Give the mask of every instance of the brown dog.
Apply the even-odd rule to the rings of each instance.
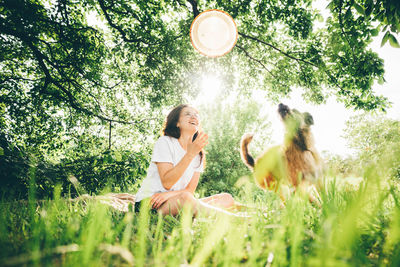
[[[314,146],[314,140],[311,132],[310,127],[314,122],[312,116],[308,112],[302,113],[283,104],[279,104],[278,112],[285,126],[286,131],[283,145],[272,147],[268,149],[254,161],[253,157],[248,153],[248,145],[251,141],[253,136],[250,134],[243,135],[241,142],[241,154],[243,162],[252,170],[257,185],[264,189],[272,190],[279,193],[284,202],[290,192],[288,185],[292,187],[294,191],[300,186],[307,191],[311,202],[318,201],[318,194],[314,186],[321,171],[321,160]]]

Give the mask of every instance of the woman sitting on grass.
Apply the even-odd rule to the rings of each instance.
[[[168,214],[173,215],[177,215],[184,205],[189,205],[195,215],[199,212],[203,212],[207,214],[214,213],[221,213],[235,215],[224,210],[235,207],[235,203],[231,195],[227,193],[223,193],[200,199],[194,198],[194,193],[198,184],[200,175],[204,168],[205,164],[205,155],[203,149],[208,143],[208,136],[203,132],[199,131],[200,120],[197,110],[187,105],[183,104],[174,108],[168,115],[163,131],[164,136],[160,137],[155,144],[147,176],[143,181],[141,187],[136,195],[136,201],[135,210],[138,211],[141,203],[150,203],[152,210],[160,211],[164,215]]]

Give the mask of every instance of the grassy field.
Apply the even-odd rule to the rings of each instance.
[[[275,195],[265,192],[255,194],[253,184],[250,182],[241,186],[241,194],[235,197],[245,203],[256,208],[249,213],[250,218],[242,219],[231,219],[224,217],[208,217],[200,216],[193,220],[187,209],[177,218],[148,213],[145,209],[138,213],[132,211],[122,213],[96,200],[72,201],[60,197],[57,189],[54,194],[54,200],[38,201],[34,199],[34,189],[32,189],[29,200],[16,202],[2,202],[0,207],[0,265],[11,266],[210,266],[387,266],[400,266],[400,195],[398,186],[395,181],[377,179],[372,173],[361,181],[350,178],[327,179],[321,194],[323,203],[321,208],[314,206],[299,196],[291,197],[285,208],[281,208]]]

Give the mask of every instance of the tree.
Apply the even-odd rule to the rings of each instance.
[[[246,167],[240,158],[240,140],[244,133],[249,132],[254,133],[254,139],[250,147],[252,154],[256,156],[260,154],[266,147],[270,146],[271,132],[272,132],[270,120],[267,115],[262,113],[262,107],[255,100],[249,100],[244,97],[237,97],[235,101],[225,101],[224,97],[216,100],[213,105],[202,105],[199,109],[201,114],[201,119],[204,130],[209,136],[209,145],[205,146],[206,154],[206,168],[204,173],[202,174],[199,189],[205,191],[209,195],[221,192],[228,192],[233,193],[240,190],[234,185],[241,176],[248,176],[252,182],[252,175],[247,166]]]
[[[362,17],[364,20],[374,22],[379,22],[378,26],[371,25],[365,33],[377,36],[380,31],[385,33],[381,43],[382,47],[389,40],[390,45],[396,48],[400,48],[400,46],[395,36],[400,32],[400,2],[396,0],[332,0],[329,5],[331,12],[337,17],[339,17],[343,28],[346,23],[354,24],[357,17]]]
[[[106,101],[120,89],[132,97],[136,97],[154,107],[171,104],[183,100],[182,94],[188,90],[193,95],[198,87],[196,83],[198,75],[210,61],[216,63],[229,74],[234,66],[239,70],[234,73],[239,81],[240,90],[250,90],[255,87],[270,91],[271,99],[290,94],[291,87],[298,86],[305,88],[304,97],[319,104],[332,92],[348,106],[366,109],[385,108],[387,101],[372,94],[373,82],[383,77],[383,64],[376,54],[366,49],[371,37],[368,33],[370,21],[363,19],[342,22],[334,17],[327,24],[328,32],[321,30],[313,30],[313,22],[318,16],[311,7],[311,0],[260,1],[256,3],[249,1],[131,1],[93,0],[82,3],[65,0],[56,0],[46,4],[39,0],[1,0],[0,5],[1,9],[0,26],[2,70],[1,76],[2,100],[8,107],[7,112],[15,118],[22,107],[34,103],[36,111],[40,105],[47,111],[51,107],[71,108],[80,114],[96,117],[102,121],[125,123],[138,121],[113,101]],[[188,32],[192,19],[200,12],[209,8],[219,8],[231,14],[238,24],[240,37],[234,51],[224,58],[215,60],[205,58],[197,54],[190,45]],[[107,31],[88,25],[87,16],[88,12],[95,12],[99,18],[104,19]],[[343,26],[351,29],[351,40],[342,36]],[[128,90],[136,92],[128,94]],[[22,96],[28,94],[29,98]]]
[[[359,165],[363,171],[368,170],[370,167],[377,166],[386,173],[394,177],[400,178],[400,159],[398,155],[400,155],[400,122],[392,119],[386,118],[381,115],[362,114],[362,115],[355,116],[346,122],[345,137],[348,141],[348,145],[356,151]]]

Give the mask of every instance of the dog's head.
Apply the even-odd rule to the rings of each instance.
[[[310,126],[314,124],[314,120],[310,113],[306,112],[302,113],[295,109],[290,109],[288,106],[281,103],[278,107],[278,112],[285,126],[286,131],[285,138],[285,142],[292,142],[298,146],[302,150],[308,150],[308,148],[311,138]]]

